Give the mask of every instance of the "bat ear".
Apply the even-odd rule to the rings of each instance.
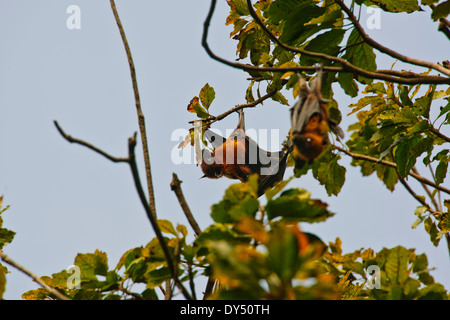
[[[299,88],[300,96],[302,96],[306,97],[309,91],[306,80],[302,77],[300,73],[297,73],[298,78],[299,82]]]
[[[237,129],[240,129],[244,131],[245,133],[245,123],[244,112],[242,108],[237,111],[239,115],[238,126],[237,124]]]
[[[323,69],[322,65],[318,64],[316,66],[317,73],[316,77],[313,81],[311,85],[311,89],[315,91],[320,93],[321,91],[322,81]]]

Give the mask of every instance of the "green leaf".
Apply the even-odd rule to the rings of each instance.
[[[198,237],[195,241],[196,244],[200,246],[207,246],[209,241],[219,241],[223,240],[229,242],[248,242],[248,238],[244,237],[239,233],[233,230],[226,225],[219,223],[211,225],[204,230]]]
[[[177,236],[177,232],[175,230],[171,221],[163,219],[159,219],[161,220],[158,220],[158,225],[161,231],[161,232],[171,234]]]
[[[201,102],[206,110],[208,110],[211,104],[215,98],[215,93],[214,88],[213,88],[207,83],[206,83],[199,93],[199,97]]]
[[[398,168],[398,171],[401,177],[406,177],[416,162],[417,157],[418,157],[423,153],[432,149],[434,140],[428,137],[424,138],[419,135],[414,135],[414,136],[403,141],[396,147],[395,154],[394,158]]]
[[[94,253],[78,254],[75,259],[75,264],[80,268],[81,276],[81,280],[97,280],[96,275],[101,275],[106,277],[108,269],[107,255],[97,249]]]
[[[147,282],[147,288],[153,289],[158,286],[162,284],[165,280],[170,280],[172,277],[170,270],[168,267],[161,267],[161,268],[154,270],[151,271],[146,274]]]
[[[294,221],[317,222],[322,221],[334,215],[326,209],[328,205],[318,200],[310,199],[310,193],[302,189],[290,189],[285,191],[276,199],[268,201],[266,207],[266,211],[268,219],[271,220],[278,217],[284,217],[287,221],[294,220]]]
[[[357,67],[372,72],[376,70],[376,56],[374,52],[372,47],[367,44],[360,35],[357,29],[355,27],[351,32],[347,42],[346,52],[343,57],[343,58]],[[358,76],[358,81],[365,84],[369,84],[372,83],[372,80],[364,77]]]
[[[444,2],[437,5],[433,10],[432,15],[432,19],[436,21],[442,18],[446,18],[450,13],[450,0],[448,0]]]
[[[421,4],[426,5],[434,4],[439,2],[439,0],[421,0]]]
[[[438,233],[439,233],[438,229],[436,225],[430,217],[429,217],[424,220],[425,231],[426,230],[430,237],[430,239],[434,246],[435,246],[437,247],[438,243],[439,245],[440,237],[438,237]]]
[[[12,242],[16,233],[15,232],[5,228],[0,228],[0,250],[7,244]]]
[[[334,56],[337,56],[340,50],[339,45],[343,39],[344,35],[346,31],[341,29],[333,29],[323,33],[316,36],[308,43],[304,49],[308,51],[321,53]],[[300,58],[300,65],[312,65],[315,63],[328,64],[329,62],[325,60],[310,57],[303,55]]]
[[[404,247],[398,246],[391,249],[388,254],[386,258],[385,271],[390,283],[397,285],[403,285],[406,280],[409,276],[408,265],[408,251]]]
[[[426,255],[424,254],[420,254],[422,255],[417,256],[414,262],[413,268],[413,272],[417,273],[423,271],[427,269],[428,265],[428,260]]]
[[[353,76],[351,73],[347,73],[341,72],[338,75],[338,81],[340,85],[347,95],[348,95],[352,97],[356,97],[358,93],[358,86],[355,81],[354,82]]]
[[[309,0],[305,1],[276,1],[272,3],[267,12],[267,15],[271,23],[277,24],[281,21],[284,21],[282,33],[279,40],[289,45],[299,45],[305,41],[311,36],[321,30],[324,26],[308,25],[308,22],[323,15],[325,12],[325,8],[322,8],[316,5],[315,1]]]
[[[209,114],[204,107],[199,104],[201,103],[195,103],[193,107],[195,111],[197,116],[200,118],[205,119],[209,117],[210,116]]]
[[[410,13],[412,12],[421,10],[417,0],[370,0],[368,1],[367,1],[366,5],[370,5],[370,3],[379,7],[385,11],[390,12],[403,12]]]
[[[416,113],[417,114],[424,117],[428,119],[429,117],[430,109],[434,94],[436,86],[434,86],[436,85],[432,86],[430,92],[425,96],[416,99],[413,105],[413,109]]]
[[[321,157],[320,161],[316,161],[313,167],[313,175],[320,183],[320,184],[324,185],[328,195],[338,195],[345,181],[346,168],[338,164],[339,156],[331,154],[331,160],[329,156]]]
[[[258,187],[258,175],[251,175],[246,183],[242,183],[232,184],[225,192],[223,199],[218,203],[213,205],[212,208],[211,216],[215,222],[225,223],[229,223],[237,221],[242,217],[251,216],[249,217],[254,217],[259,207],[259,202],[256,195]]]
[[[6,273],[7,271],[5,267],[1,264],[0,265],[0,300],[2,300],[3,295],[5,291],[6,285]]]
[[[436,182],[437,184],[441,184],[444,180],[447,174],[448,170],[448,162],[444,160],[441,160],[438,165],[437,165],[435,174],[436,178]]]
[[[300,259],[299,258],[299,247],[296,235],[291,231],[286,228],[276,227],[271,231],[268,245],[267,243],[268,253],[268,257],[270,265],[282,282],[290,281],[295,274],[299,266]]]
[[[246,91],[245,100],[246,98],[247,103],[251,103],[251,102],[255,101],[255,99],[253,95],[252,89],[254,84],[254,81],[251,81]]]
[[[237,13],[241,16],[244,16],[249,15],[248,7],[246,1],[244,0],[227,0],[228,5],[230,6],[231,10],[236,12]]]
[[[409,89],[405,86],[400,84],[398,87],[399,89],[399,93],[400,101],[405,105],[412,107],[413,105],[413,104],[409,97]]]

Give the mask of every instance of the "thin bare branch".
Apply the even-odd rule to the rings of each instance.
[[[129,65],[135,101],[136,110],[138,118],[138,122],[140,133],[142,145],[147,181],[149,204],[152,213],[156,218],[156,210],[154,192],[151,170],[150,159],[148,147],[146,126],[145,122],[145,118],[141,108],[140,96],[139,93],[135,68],[134,63],[129,45],[126,37],[125,32],[120,19],[114,0],[110,0],[110,4],[122,39],[125,49]]]
[[[165,241],[155,216],[154,216],[147,200],[146,199],[139,177],[138,168],[136,162],[135,155],[134,151],[136,143],[136,134],[131,138],[129,140],[129,163],[131,170],[136,189],[142,204],[147,214],[149,220],[158,239],[165,256],[169,270],[175,283],[181,291],[185,298],[192,301],[192,298],[180,281],[177,276],[177,270],[174,264],[172,256]]]
[[[130,160],[127,158],[121,158],[112,156],[100,149],[91,144],[79,139],[75,138],[65,133],[56,120],[55,119],[54,123],[56,127],[59,132],[68,142],[72,143],[76,143],[84,146],[94,151],[95,152],[100,154],[108,159],[113,162],[127,162]]]
[[[432,202],[435,209],[435,211],[441,211],[441,209],[438,204],[434,197],[433,197],[432,193],[429,189],[427,185],[421,182],[420,183],[429,197]],[[412,171],[416,174],[420,175],[416,167],[414,166],[412,169]]]
[[[333,146],[333,148],[342,152],[356,160],[362,160],[380,164],[388,166],[396,169],[397,167],[398,166],[394,163],[386,160],[379,160],[379,159],[364,155],[353,153],[345,149],[338,146]],[[413,172],[410,172],[409,175],[416,179],[418,181],[448,194],[450,194],[450,189],[448,189],[429,180]]]
[[[191,296],[183,286],[180,281],[176,276],[177,272],[172,256],[165,241],[155,216],[154,216],[147,200],[141,184],[135,157],[135,151],[137,133],[135,132],[133,136],[128,139],[128,158],[120,158],[112,156],[91,144],[80,139],[74,138],[64,132],[55,120],[55,124],[58,130],[64,138],[70,142],[79,144],[88,148],[102,155],[113,162],[125,162],[129,164],[136,189],[139,197],[152,227],[160,244],[166,259],[168,267],[175,282],[182,292],[186,299],[190,300]]]
[[[178,179],[178,177],[174,172],[173,174],[173,178],[170,184],[171,190],[174,191],[175,195],[176,195],[182,209],[189,223],[193,229],[197,236],[199,236],[201,232],[201,230],[190,209],[187,203],[182,190],[181,187],[181,183],[182,181]]]
[[[46,290],[50,295],[59,300],[72,300],[55,289],[49,286],[36,275],[27,269],[11,259],[0,250],[0,256],[1,260],[15,268],[19,270],[25,274],[30,277]]]
[[[346,14],[355,27],[358,31],[361,36],[366,42],[368,44],[379,51],[406,63],[419,66],[433,69],[442,73],[450,77],[450,70],[445,68],[441,65],[434,63],[413,58],[399,53],[393,50],[382,45],[371,38],[370,38],[353,13],[345,4],[342,0],[334,0],[341,8]]]

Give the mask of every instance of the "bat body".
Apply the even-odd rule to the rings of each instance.
[[[343,137],[343,131],[334,120],[330,119],[326,105],[327,101],[322,98],[321,89],[322,72],[320,68],[316,77],[312,82],[311,88],[308,88],[304,79],[299,75],[300,92],[298,100],[291,109],[291,129],[290,136],[293,143],[293,156],[298,166],[303,166],[305,162],[311,163],[315,159],[322,153],[329,142],[328,133],[330,130],[340,137]]]
[[[227,139],[207,129],[204,134],[214,148],[213,152],[210,152],[206,149],[203,150],[203,158],[201,168],[205,177],[212,178],[219,178],[223,176],[232,179],[238,179],[241,181],[247,181],[248,175],[256,173],[259,175],[259,185],[258,196],[262,195],[266,189],[271,187],[277,182],[283,179],[284,174],[286,167],[287,153],[283,151],[277,152],[270,152],[260,148],[256,142],[245,134],[245,130],[244,115],[242,109],[239,112],[239,119],[238,126]]]

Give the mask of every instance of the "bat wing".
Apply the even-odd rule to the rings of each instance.
[[[329,119],[328,122],[330,129],[332,132],[342,139],[344,138],[344,133],[342,129],[335,120],[331,119]]]
[[[287,164],[287,159],[289,152],[279,151],[281,152],[276,152],[268,154],[272,161],[270,166],[262,168],[260,178],[258,189],[258,197],[264,194],[265,190],[274,186],[275,184],[283,179]]]

